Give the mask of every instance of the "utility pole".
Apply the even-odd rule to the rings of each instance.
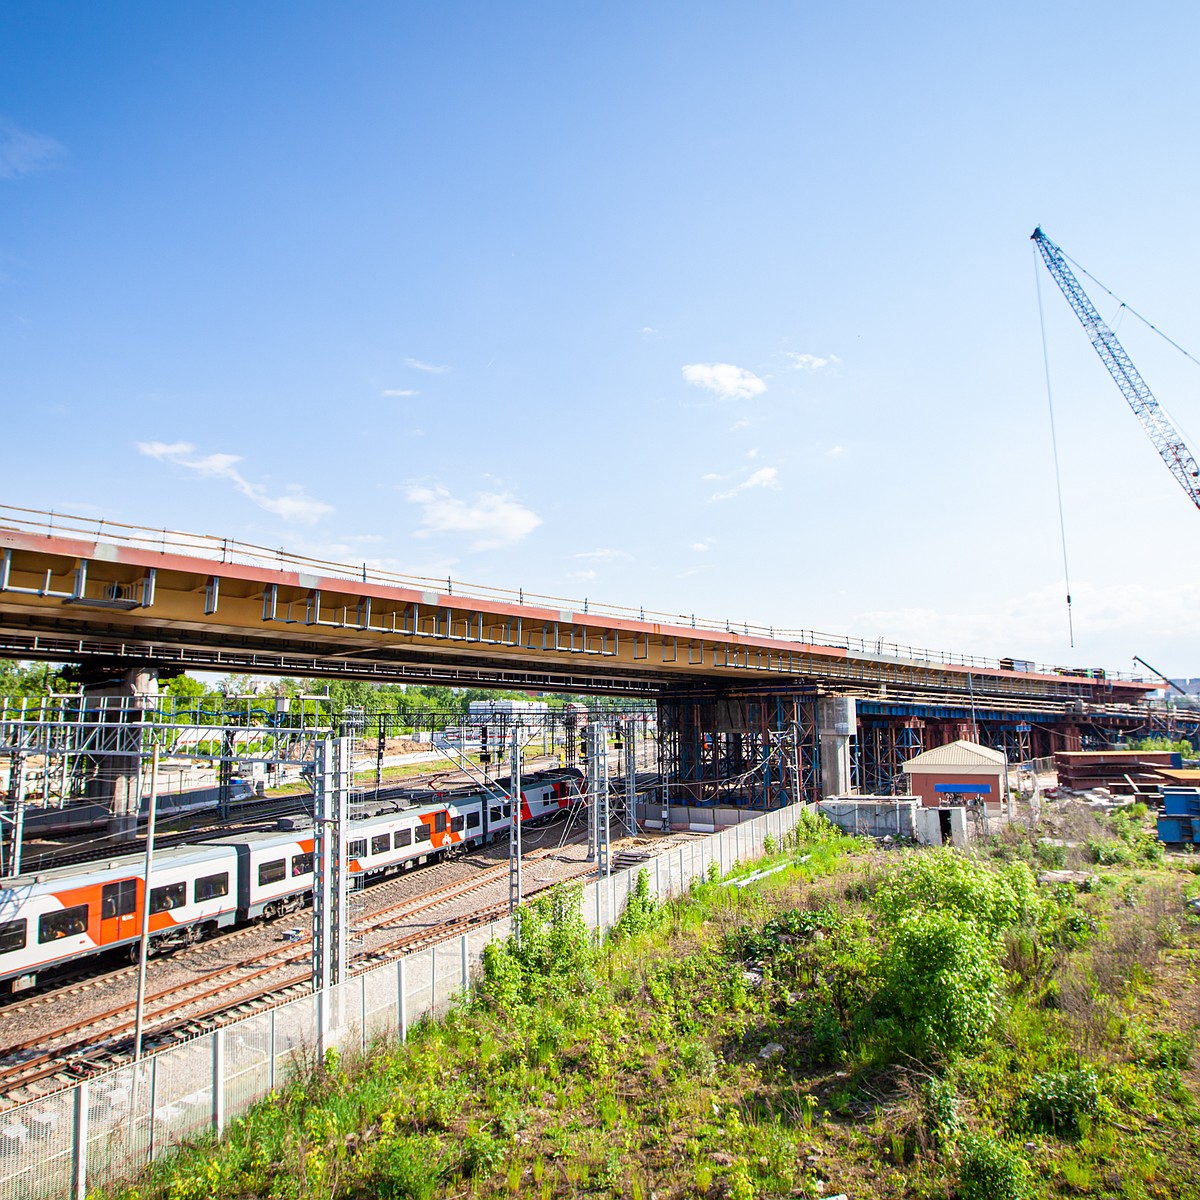
[[[135,1010],[134,1063],[141,1060],[143,1031],[147,963],[150,943],[151,885],[157,805],[160,746],[156,742],[152,751],[149,801],[143,876],[142,917]],[[141,789],[139,785],[137,806],[134,815],[135,826],[140,803]]]
[[[625,831],[628,836],[637,836],[636,787],[637,764],[636,759],[636,718],[632,717],[626,721],[625,749],[626,759],[626,814]]]
[[[523,902],[521,825],[522,787],[521,774],[522,766],[519,724],[514,723],[511,732],[511,752],[509,785],[508,789],[510,800],[509,859],[509,913],[511,917]],[[484,796],[482,801],[486,806],[489,797]]]
[[[609,791],[607,729],[603,719],[596,716],[589,720],[587,727],[587,762],[589,821],[591,833],[588,861],[595,861],[597,865],[597,878],[605,878],[610,872]]]
[[[23,830],[25,803],[25,756],[21,749],[13,752],[10,763],[8,812],[5,821],[10,827],[10,851],[8,859],[8,869],[3,872],[8,877],[20,875],[22,863]],[[45,779],[49,778],[48,755]]]
[[[346,946],[344,934],[346,923],[345,855],[344,843],[351,762],[351,738],[324,738],[315,747],[314,789],[315,829],[314,839],[313,934],[312,985],[315,993],[339,983],[345,974]]]

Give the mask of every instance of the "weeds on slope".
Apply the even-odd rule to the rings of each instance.
[[[359,1062],[330,1057],[308,1076],[255,1107],[219,1147],[201,1143],[150,1169],[125,1200],[197,1200],[201,1197],[400,1198],[536,1196],[717,1197],[850,1196],[959,1196],[966,1200],[1078,1195],[1185,1196],[1200,1171],[1189,1029],[1163,1027],[1163,1000],[1188,996],[1200,935],[1180,904],[1178,872],[1105,880],[1090,894],[1040,885],[1019,854],[983,862],[940,851],[880,854],[812,818],[765,865],[783,869],[743,888],[712,878],[669,906],[654,901],[643,879],[610,942],[598,947],[578,913],[578,893],[564,888],[526,908],[512,939],[489,948],[479,993],[438,1024],[422,1024],[405,1047],[381,1046]]]

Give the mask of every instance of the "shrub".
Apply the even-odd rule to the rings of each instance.
[[[560,998],[577,993],[588,985],[596,958],[596,949],[589,930],[580,913],[582,887],[557,887],[517,910],[512,934],[503,942],[491,942],[484,949],[482,995],[503,1007],[534,1004],[545,998]]]
[[[992,941],[974,924],[950,912],[917,912],[900,920],[887,964],[887,995],[905,1024],[909,1040],[919,1053],[934,1051],[947,1054],[976,1046],[990,1029],[995,1017],[995,1001],[1001,977]]]
[[[1081,1118],[1094,1116],[1099,1102],[1099,1082],[1095,1071],[1089,1067],[1080,1067],[1054,1072],[1036,1074],[1017,1103],[1016,1123],[1030,1130],[1070,1138],[1079,1137]]]
[[[1022,1156],[1003,1142],[971,1134],[963,1139],[958,1192],[962,1200],[1023,1200],[1030,1195],[1031,1173]]]
[[[1033,875],[1027,864],[1015,861],[998,868],[986,868],[949,850],[927,852],[907,859],[891,870],[875,893],[875,906],[885,922],[895,926],[915,910],[945,911],[984,926],[993,936],[1014,925],[1036,925],[1042,916],[1042,905]]]
[[[1153,1032],[1136,1047],[1134,1056],[1136,1061],[1158,1069],[1186,1070],[1191,1066],[1193,1049],[1193,1038],[1188,1034],[1172,1032]]]
[[[629,894],[624,911],[612,929],[610,936],[616,940],[636,936],[654,930],[661,922],[663,907],[660,901],[650,893],[648,871],[643,867],[638,873],[634,890]]]

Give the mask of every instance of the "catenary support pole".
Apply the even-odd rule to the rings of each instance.
[[[140,1062],[142,1051],[147,961],[150,941],[150,904],[159,770],[159,746],[155,744],[152,752],[149,801],[143,876],[142,922],[139,952],[135,1013],[134,1062]]]

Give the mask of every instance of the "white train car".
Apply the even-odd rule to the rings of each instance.
[[[155,855],[149,892],[151,953],[195,942],[225,926],[296,912],[309,898],[313,887],[314,836],[311,830],[252,833],[236,838],[162,850]],[[18,877],[0,886],[0,986],[15,990],[36,982],[36,975],[121,946],[135,948],[141,939],[144,858],[140,853],[116,857],[103,863],[70,865]],[[435,797],[410,808],[350,822],[346,831],[346,864],[349,875],[382,876],[508,834],[512,806],[478,793]],[[545,821],[581,800],[578,771],[549,771],[529,778],[521,796],[521,823]]]
[[[0,889],[0,981],[15,981],[15,986],[32,983],[38,974],[120,946],[134,947],[140,942],[144,896],[142,855],[127,855],[99,865],[62,867],[16,878]],[[206,846],[169,848],[156,855],[150,882],[150,933],[153,950],[188,944],[237,921],[236,856],[229,848]]]

